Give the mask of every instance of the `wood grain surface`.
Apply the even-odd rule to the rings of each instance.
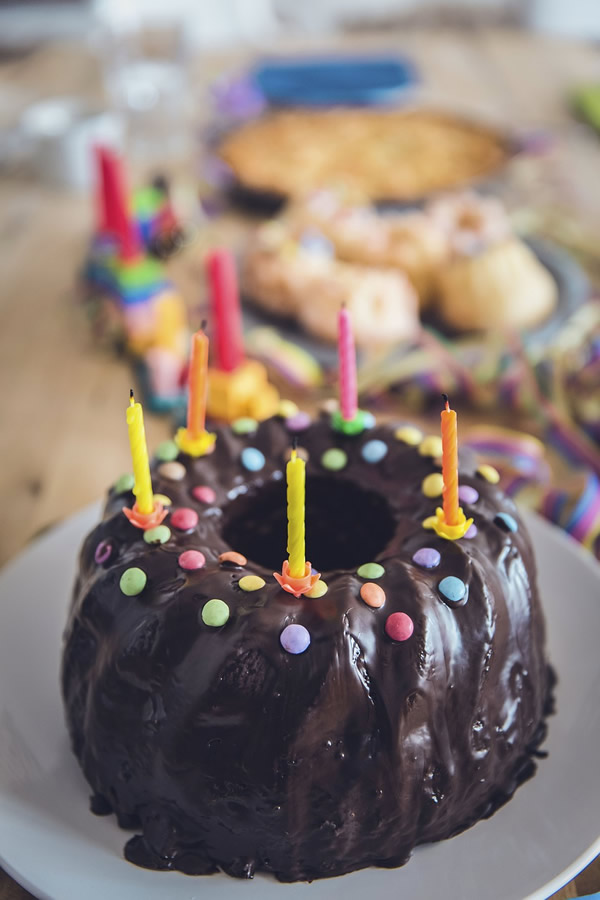
[[[22,171],[0,172],[0,461],[0,495],[11,514],[0,519],[0,562],[13,557],[35,535],[101,495],[118,474],[129,469],[127,434],[122,421],[131,376],[127,364],[94,345],[77,293],[76,274],[82,262],[92,222],[92,207],[87,197],[43,187]],[[535,195],[552,189],[590,228],[600,228],[599,180],[600,142],[568,116],[565,100],[574,84],[600,77],[600,52],[590,45],[502,30],[407,30],[394,34],[345,37],[336,42],[289,40],[289,50],[395,49],[409,53],[420,66],[426,91],[432,96],[514,129],[552,129],[558,143],[539,181],[531,178],[532,161],[522,162],[514,188]],[[100,94],[98,62],[81,46],[54,44],[0,64],[0,126],[10,125],[18,111],[40,97],[72,93],[75,85],[81,96],[93,98]],[[192,65],[192,91],[202,107],[207,82],[230,66],[242,66],[250,55],[249,51],[207,56]],[[194,247],[173,265],[173,277],[185,287],[190,304],[195,304],[201,291],[199,249]],[[600,864],[599,859],[554,896],[563,900],[600,890]],[[241,218],[229,215],[210,232],[235,242],[246,226]],[[0,900],[22,900],[31,896],[0,870]],[[150,446],[169,435],[168,421],[147,415],[147,428]]]

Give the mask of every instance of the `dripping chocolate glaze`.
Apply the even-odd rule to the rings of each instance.
[[[139,832],[126,844],[126,858],[143,866],[204,874],[220,869],[242,878],[264,869],[286,882],[336,875],[367,866],[401,866],[416,844],[448,837],[496,809],[534,769],[532,757],[544,735],[551,683],[544,655],[544,627],[530,539],[511,500],[477,474],[475,460],[461,453],[461,483],[476,486],[480,500],[464,509],[479,529],[475,538],[447,542],[420,525],[441,501],[423,496],[421,480],[440,466],[394,438],[394,428],[381,425],[357,437],[338,436],[324,417],[299,435],[299,445],[307,450],[307,556],[327,581],[328,593],[315,600],[283,593],[272,576],[285,555],[285,455],[292,438],[281,419],[267,420],[252,435],[236,436],[222,428],[213,455],[198,459],[179,455],[187,474],[180,482],[167,479],[153,466],[153,490],[199,512],[199,525],[186,535],[171,526],[171,538],[164,545],[148,545],[120,510],[133,504],[133,495],[109,493],[103,520],[85,540],[65,641],[61,681],[73,749],[93,790],[95,812],[115,812],[120,824]],[[357,567],[372,560],[384,565],[385,606],[374,610],[361,601]],[[299,656],[284,652],[278,636],[292,621],[307,627],[312,644]],[[453,609],[443,601],[437,586],[446,575],[457,575],[468,586],[468,603]],[[406,612],[415,623],[412,638],[396,644],[383,631],[392,612]],[[230,620],[219,629],[205,626],[199,614],[210,598],[221,598],[230,608]],[[147,573],[147,584],[140,596],[124,597],[118,586],[123,571],[134,564]],[[348,464],[341,472],[326,472],[319,460],[334,445],[348,453]],[[261,449],[267,462],[260,472],[244,471],[239,456],[247,445]],[[412,563],[413,553],[425,545],[441,552],[440,566],[429,571]],[[389,453],[377,465],[364,462],[360,449],[373,438],[386,442]],[[186,548],[200,550],[207,559],[203,569],[184,572],[177,559]],[[219,554],[231,548],[249,557],[244,568],[218,563]],[[267,585],[256,592],[243,592],[238,582],[245,573],[263,576]],[[102,539],[114,545],[110,561],[97,566],[93,552]],[[191,490],[205,484],[217,493],[212,506],[195,501]],[[514,534],[493,522],[498,512],[509,512],[520,525]]]

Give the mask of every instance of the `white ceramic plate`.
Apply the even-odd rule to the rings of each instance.
[[[600,680],[600,568],[586,552],[539,518],[527,516],[537,552],[543,598],[548,621],[550,657],[559,674],[556,715],[550,720],[547,759],[541,761],[537,775],[519,789],[513,799],[492,817],[451,840],[418,849],[407,866],[396,870],[372,869],[312,884],[282,885],[267,876],[258,876],[250,883],[219,875],[196,879],[177,873],[156,873],[137,868],[123,860],[122,849],[127,837],[113,817],[97,818],[88,811],[88,788],[68,747],[58,686],[61,637],[80,540],[99,516],[96,505],[61,524],[32,545],[0,574],[0,862],[15,878],[42,900],[200,900],[261,900],[293,895],[317,900],[408,897],[412,900],[523,900],[542,900],[572,877],[600,851],[600,706],[597,699]]]

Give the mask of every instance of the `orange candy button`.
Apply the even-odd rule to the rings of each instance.
[[[367,582],[362,585],[360,591],[360,595],[363,601],[369,606],[373,608],[379,608],[384,605],[386,598],[385,591],[378,585],[372,582]]]
[[[219,555],[219,562],[229,562],[241,566],[245,566],[247,563],[247,558],[241,554],[237,552],[233,551],[228,551]]]

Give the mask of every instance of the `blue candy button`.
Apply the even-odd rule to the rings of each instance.
[[[498,513],[495,518],[494,521],[499,527],[508,532],[518,532],[518,524],[514,518],[514,517],[507,513]]]
[[[443,599],[448,605],[454,607],[463,605],[467,602],[468,596],[468,592],[467,587],[463,581],[455,576],[447,576],[439,582],[438,588]]]
[[[265,456],[261,451],[253,447],[245,447],[241,454],[241,463],[246,470],[255,472],[262,470],[265,464]]]
[[[386,455],[388,451],[388,446],[383,440],[373,439],[364,444],[361,451],[361,454],[364,460],[369,463],[376,463],[382,460]]]

